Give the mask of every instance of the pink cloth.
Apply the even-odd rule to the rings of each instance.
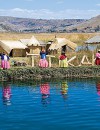
[[[48,66],[48,61],[45,59],[40,59],[39,64],[39,66],[43,68],[47,68]]]
[[[4,60],[1,60],[1,68],[4,68]]]
[[[40,90],[41,94],[50,94],[50,87],[48,83],[44,84],[41,84],[40,86]]]
[[[5,69],[9,69],[10,68],[10,64],[9,61],[2,60],[1,63],[1,68]]]
[[[11,68],[10,67],[10,64],[8,60],[7,62],[7,69]]]
[[[4,86],[3,93],[3,97],[7,99],[9,99],[11,96],[11,90],[9,86],[5,87]]]
[[[99,58],[100,58],[100,53],[96,53],[96,57]]]
[[[100,53],[96,53],[96,58],[95,63],[96,65],[100,65]]]

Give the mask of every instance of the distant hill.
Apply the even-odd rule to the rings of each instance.
[[[100,32],[100,15],[98,16],[97,16],[85,21],[80,24],[80,23],[76,25],[70,26],[71,27],[66,28],[68,32],[87,32],[85,33],[92,32]]]
[[[99,32],[100,30],[100,14],[99,16],[89,19],[91,20],[77,19],[48,19],[50,20],[44,19],[36,19],[22,18],[12,17],[4,16],[0,16],[0,32],[33,32],[37,33],[44,32],[42,33],[51,32]]]
[[[4,16],[0,16],[0,32],[37,32],[35,33],[44,32],[66,32],[66,28],[69,26],[74,25],[76,25],[83,22],[84,21],[86,20],[80,19],[62,19],[64,20],[52,19],[48,20],[44,19],[34,19],[22,18],[10,17]]]

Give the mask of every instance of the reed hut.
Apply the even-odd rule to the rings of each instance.
[[[50,53],[57,54],[59,51],[61,54],[61,51],[64,51],[65,53],[69,51],[73,51],[74,49],[74,52],[77,46],[77,44],[72,42],[69,40],[65,38],[56,38],[54,42],[50,45],[49,50],[52,52]]]
[[[22,57],[26,56],[26,50],[27,46],[23,44],[19,41],[10,41],[4,40],[0,40],[0,53],[4,52],[8,54],[10,55],[8,56],[15,57]]]
[[[20,39],[20,43],[21,42],[27,46],[29,50],[28,49],[29,53],[34,54],[39,54],[43,46],[45,48],[46,47],[46,43],[42,41],[37,40],[33,35],[31,38],[32,39]]]
[[[86,41],[85,40],[86,47],[89,51],[89,49],[93,50],[100,49],[100,36],[98,35],[96,36],[95,36],[91,38]]]

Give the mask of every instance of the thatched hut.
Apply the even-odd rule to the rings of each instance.
[[[86,41],[85,42],[87,49],[92,48],[92,50],[94,50],[98,48],[99,50],[100,48],[100,36],[98,35],[96,36],[95,36],[91,38]]]
[[[29,53],[34,54],[39,54],[42,48],[42,47],[46,47],[46,43],[42,41],[37,40],[33,35],[31,38],[32,39],[20,39],[20,41],[28,47],[29,51]]]
[[[22,57],[26,56],[26,50],[27,46],[23,44],[19,41],[10,41],[4,40],[0,40],[0,53],[4,52],[8,54],[10,55],[8,56],[17,57]]]
[[[73,51],[74,49],[74,52],[77,46],[77,44],[72,42],[69,40],[65,38],[56,38],[54,42],[53,42],[49,48],[49,50],[56,54],[59,50],[59,52],[64,51],[64,52]]]

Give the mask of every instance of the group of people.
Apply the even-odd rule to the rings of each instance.
[[[46,59],[46,55],[49,54],[45,51],[44,47],[40,53],[40,58],[41,56],[39,63],[39,67],[46,68],[48,67],[48,61]],[[59,58],[59,67],[68,67],[67,56],[66,56],[64,51],[63,50]]]
[[[10,67],[9,59],[10,59],[8,55],[4,53],[0,53],[1,61],[1,68],[4,69],[9,69]]]
[[[49,64],[48,63],[47,58],[46,60],[46,55],[49,54],[45,51],[44,47],[41,52],[40,50],[40,56],[39,67],[43,68],[47,68]],[[1,68],[4,69],[9,69],[10,67],[9,59],[10,59],[8,55],[4,53],[0,53],[1,61]],[[64,51],[62,51],[60,56],[59,59],[59,67],[68,67],[68,64],[67,57]],[[100,65],[100,50],[98,50],[98,52],[96,54],[96,58],[95,63],[96,65]]]
[[[48,53],[43,49],[40,53],[41,58],[39,64],[40,67],[44,68],[48,67],[48,61],[46,60],[46,56]],[[64,51],[62,51],[60,56],[59,59],[59,67],[68,67],[68,64],[67,57]],[[95,64],[98,65],[100,65],[100,50],[98,50],[98,52],[96,54]]]

